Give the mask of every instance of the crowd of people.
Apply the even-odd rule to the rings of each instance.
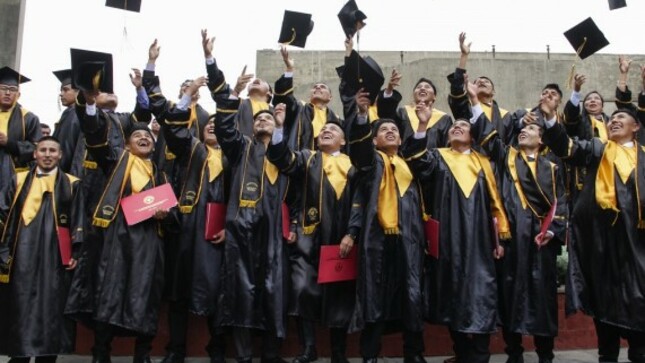
[[[245,71],[229,85],[214,56],[214,39],[202,30],[202,44],[207,74],[181,83],[178,101],[168,99],[154,69],[161,50],[156,40],[150,45],[146,67],[129,75],[137,96],[133,112],[117,112],[118,97],[100,88],[102,72],[90,73],[88,87],[79,68],[54,72],[61,82],[60,101],[66,107],[51,136],[43,132],[38,117],[19,104],[20,84],[29,79],[8,67],[0,69],[0,350],[12,362],[55,362],[57,355],[74,352],[76,323],[82,323],[94,331],[93,363],[110,363],[111,342],[115,336],[135,336],[133,363],[148,363],[162,301],[167,301],[170,336],[163,363],[183,363],[186,355],[188,314],[204,316],[211,336],[207,349],[212,363],[224,363],[227,337],[232,338],[238,363],[251,363],[254,333],[262,334],[261,363],[283,363],[279,347],[287,332],[287,318],[296,319],[302,352],[292,363],[309,363],[317,360],[316,327],[328,328],[332,363],[346,363],[347,334],[360,331],[360,353],[365,363],[376,363],[384,334],[402,332],[405,363],[424,363],[424,325],[436,324],[448,327],[457,363],[488,363],[490,336],[501,328],[509,363],[523,362],[522,335],[532,335],[540,363],[554,362],[554,340],[558,333],[556,258],[566,248],[569,256],[566,286],[566,312],[581,311],[594,318],[600,362],[617,362],[621,338],[627,339],[630,362],[645,363],[645,148],[641,123],[645,122],[645,66],[640,69],[642,83],[635,103],[627,83],[631,60],[620,56],[615,113],[605,114],[603,94],[582,91],[588,75],[575,74],[570,98],[565,102],[561,88],[553,82],[544,86],[534,107],[510,111],[497,104],[493,79],[466,73],[470,47],[463,32],[459,37],[461,54],[447,90],[438,90],[432,80],[420,77],[412,91],[413,99],[405,105],[397,88],[402,76],[395,69],[386,82],[373,81],[383,74],[377,64],[354,50],[351,36],[345,40],[346,58],[338,94],[343,103],[342,117],[327,107],[334,93],[325,83],[313,84],[307,100],[298,100],[293,93],[297,67],[283,44],[284,73],[273,85]],[[156,210],[151,218],[132,225],[125,219],[122,199],[170,183],[177,199],[177,207]],[[339,259],[356,259],[356,278],[319,284],[321,247],[336,246]],[[206,86],[218,107],[212,116],[199,105],[200,88]],[[450,112],[436,109],[433,102],[443,91],[449,102]],[[216,218],[223,218],[223,228],[207,234]],[[71,255],[65,258],[61,243],[71,241]]]

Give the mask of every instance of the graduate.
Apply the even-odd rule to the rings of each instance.
[[[221,284],[225,234],[224,230],[218,231],[215,240],[205,240],[205,232],[207,220],[207,208],[210,203],[226,204],[228,199],[230,175],[228,166],[214,132],[214,117],[199,132],[200,137],[195,136],[191,127],[195,127],[193,101],[201,86],[206,86],[206,81],[203,76],[191,82],[183,91],[183,96],[177,104],[162,112],[158,117],[168,151],[177,156],[173,161],[181,181],[178,198],[181,221],[181,232],[175,235],[174,257],[166,259],[166,263],[174,265],[168,267],[173,273],[168,275],[165,289],[168,293],[170,300],[168,316],[170,339],[166,347],[167,353],[164,359],[166,363],[183,362],[185,358],[188,327],[188,312],[206,317],[211,339],[206,349],[213,363],[224,363],[225,337],[221,329],[217,329],[214,321]]]
[[[315,149],[315,141],[319,134],[322,127],[328,122],[334,122],[342,125],[338,117],[328,106],[332,99],[332,93],[330,88],[324,83],[316,83],[311,87],[310,96],[308,102],[299,102],[293,95],[293,87],[294,61],[289,56],[286,46],[281,46],[281,52],[286,68],[284,74],[275,82],[274,91],[273,104],[285,103],[287,107],[287,119],[285,127],[290,147],[295,150],[308,149],[312,150]]]
[[[423,319],[423,265],[425,242],[423,237],[422,204],[418,185],[406,163],[398,154],[401,141],[397,124],[393,119],[381,119],[370,124],[368,113],[370,101],[368,92],[361,90],[355,95],[358,108],[356,120],[351,120],[350,153],[352,164],[361,174],[361,189],[356,193],[363,193],[365,205],[360,239],[357,243],[358,253],[357,301],[349,331],[361,330],[360,353],[365,362],[375,363],[380,352],[382,335],[387,331],[402,330],[404,343],[404,362],[409,363],[424,362]]]
[[[523,362],[522,335],[533,335],[539,362],[550,363],[553,359],[554,338],[558,332],[557,282],[556,259],[565,240],[568,210],[563,173],[557,165],[541,154],[543,126],[533,123],[525,125],[519,133],[516,147],[503,145],[497,130],[485,135],[478,131],[486,130],[478,124],[490,122],[480,105],[475,106],[476,110],[471,109],[470,99],[475,99],[478,88],[477,82],[467,82],[466,69],[457,68],[451,80],[451,89],[466,89],[464,95],[451,95],[453,114],[465,115],[469,113],[479,115],[472,128],[473,144],[478,144],[495,163],[501,180],[501,194],[511,229],[512,239],[504,244],[504,258],[499,262],[501,275],[497,277],[501,297],[500,314],[509,363]],[[555,118],[557,111],[556,99],[550,99],[539,106],[548,119]],[[551,211],[553,207],[555,214],[547,230],[542,234],[542,223]]]
[[[72,69],[65,69],[52,72],[60,82],[60,89],[59,98],[61,105],[65,108],[61,115],[59,120],[54,126],[54,132],[53,136],[58,139],[61,143],[62,158],[59,166],[63,172],[68,173],[72,172],[72,163],[76,148],[85,145],[82,141],[79,122],[74,108],[78,91],[72,84]],[[76,171],[81,170],[76,167]]]
[[[645,150],[635,139],[641,126],[634,111],[630,109],[617,109],[611,116],[607,124],[608,140],[605,144],[598,137],[590,140],[570,139],[563,125],[551,121],[547,122],[543,141],[559,156],[574,166],[587,166],[587,173],[583,188],[574,206],[571,219],[573,236],[569,250],[569,256],[578,262],[568,274],[575,277],[569,287],[574,298],[572,307],[594,318],[598,340],[599,362],[616,362],[619,354],[621,336],[629,342],[628,358],[633,362],[645,362],[645,316],[641,313],[645,307],[643,280],[637,277],[645,274],[642,245],[645,240],[645,223],[642,218],[645,203],[642,199],[643,179],[641,173],[645,172]]]
[[[98,109],[98,100],[103,94],[85,85],[76,102],[76,109],[85,138],[87,149],[107,181],[95,207],[91,212],[95,239],[83,250],[88,262],[74,276],[65,312],[93,329],[95,338],[92,350],[94,362],[110,362],[111,340],[116,336],[136,336],[133,363],[150,362],[151,343],[156,333],[164,280],[164,244],[161,235],[165,229],[170,230],[177,225],[168,210],[157,209],[153,218],[131,225],[127,224],[120,202],[123,198],[166,183],[165,177],[150,160],[154,147],[153,138],[146,122],[133,123],[125,132],[127,143],[124,149],[112,143],[108,132],[110,116]]]
[[[235,85],[232,89],[227,83],[223,73],[218,67],[213,54],[214,37],[209,38],[206,28],[202,32],[202,43],[205,60],[208,79],[208,87],[211,93],[213,100],[217,103],[225,102],[230,97],[234,97],[239,98],[241,93],[246,89],[248,98],[244,99],[240,99],[239,108],[236,112],[235,124],[238,129],[244,135],[250,137],[254,135],[253,128],[254,120],[253,116],[263,110],[269,110],[272,97],[272,90],[269,84],[265,81],[259,78],[254,78],[254,74],[250,73],[246,73],[246,65],[244,68]]]
[[[266,149],[274,132],[275,120],[272,110],[257,111],[253,119],[253,137],[246,136],[236,127],[237,111],[242,101],[236,97],[218,101],[215,125],[215,134],[231,169],[231,186],[226,215],[226,240],[224,244],[224,260],[223,283],[217,303],[217,327],[232,327],[238,362],[249,363],[253,357],[251,329],[261,331],[263,335],[262,363],[284,363],[279,354],[280,343],[286,334],[287,277],[286,240],[283,236],[283,220],[282,205],[287,195],[288,180],[286,176],[281,175],[277,167],[266,158]]]
[[[346,143],[343,130],[339,122],[329,121],[320,127],[315,152],[307,148],[298,151],[289,146],[289,141],[286,137],[282,109],[276,106],[276,126],[267,154],[269,160],[277,166],[281,172],[289,176],[293,185],[304,185],[301,191],[301,204],[296,233],[298,238],[290,247],[289,259],[291,270],[291,286],[289,315],[297,316],[300,342],[304,352],[294,359],[293,363],[307,363],[317,360],[315,325],[317,321],[330,329],[331,362],[336,363],[346,363],[346,332],[354,309],[355,281],[345,281],[318,285],[320,249],[324,245],[340,245],[340,257],[347,257],[360,233],[362,205],[357,191],[359,178],[348,156],[341,152]]]
[[[83,240],[83,201],[79,180],[73,176],[62,172],[58,165],[62,157],[61,145],[55,137],[42,137],[36,145],[34,152],[36,166],[27,171],[17,173],[0,197],[0,226],[2,233],[0,244],[0,324],[5,328],[0,331],[0,354],[10,356],[13,363],[28,362],[31,357],[36,357],[36,362],[55,362],[58,354],[73,353],[75,345],[75,323],[63,315],[67,294]],[[71,242],[71,259],[63,261],[59,245],[61,238]]]
[[[628,74],[632,60],[624,56],[619,56],[618,62],[619,64],[619,78],[615,93],[617,108],[627,108],[633,110],[636,114],[641,124],[645,123],[645,65],[641,65],[640,68],[641,92],[637,95],[636,107],[634,104],[632,98],[632,93],[627,84]],[[645,143],[645,128],[641,128],[638,132],[637,137],[638,142],[642,144]]]
[[[31,80],[9,67],[1,67],[0,72],[0,190],[7,188],[16,172],[28,170],[33,159],[34,145],[42,136],[38,117],[18,103],[20,95],[20,85]]]
[[[489,135],[496,132],[490,122],[474,123],[483,111],[478,107],[479,114],[474,114],[470,120],[460,115],[454,115],[457,119],[448,131],[448,140],[450,147],[428,150],[427,129],[432,112],[426,102],[419,102],[415,111],[419,124],[416,132],[404,144],[402,152],[415,176],[424,187],[423,201],[428,215],[438,222],[438,255],[427,255],[425,275],[425,317],[430,323],[448,326],[454,345],[457,363],[469,362],[488,362],[490,357],[489,346],[490,335],[496,331],[498,295],[495,261],[503,256],[504,248],[498,241],[510,239],[510,228],[498,190],[495,175],[489,159],[473,150],[472,134]],[[478,105],[477,93],[473,92],[469,94],[470,104]]]

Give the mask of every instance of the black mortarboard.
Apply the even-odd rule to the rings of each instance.
[[[584,59],[595,53],[609,44],[609,42],[601,31],[594,22],[591,17],[590,17],[563,33],[581,59]]]
[[[627,5],[626,2],[626,0],[609,0],[609,6],[610,10],[613,10],[617,9],[628,6]]]
[[[51,72],[57,77],[57,78],[61,83],[61,85],[65,85],[73,83],[72,82],[72,70],[70,69],[66,69],[64,70],[60,70]]]
[[[141,0],[106,0],[106,2],[105,6],[110,7],[126,10],[136,12],[140,12],[141,4]]]
[[[344,5],[338,14],[338,17],[345,33],[348,38],[350,38],[361,28],[366,24],[362,21],[367,18],[363,12],[359,10],[355,1],[351,0]]]
[[[344,71],[345,67],[346,66],[342,65],[335,68],[338,77],[342,78],[343,76]]]
[[[78,49],[71,49],[72,79],[72,84],[73,88],[88,91],[97,90],[108,93],[113,93],[113,72],[112,55],[108,53],[104,53]]]
[[[30,81],[30,79],[22,75],[18,72],[11,68],[7,66],[0,68],[0,83],[10,86],[17,86],[20,84],[25,83]]]
[[[350,88],[357,92],[363,87],[367,93],[368,91],[370,100],[373,103],[378,95],[384,83],[385,79],[382,71],[378,64],[370,57],[361,57],[356,51],[352,51],[350,56],[344,69],[342,77]]]
[[[278,43],[304,48],[308,36],[313,29],[314,23],[311,19],[311,14],[302,13],[285,10],[280,34]]]

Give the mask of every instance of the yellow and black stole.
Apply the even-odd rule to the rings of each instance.
[[[419,123],[419,119],[416,113],[414,105],[406,105],[405,110],[408,117],[411,128],[415,133],[418,128]],[[430,120],[428,122],[426,130],[430,129],[447,113],[433,108]]]
[[[262,110],[269,110],[270,108],[267,102],[253,100],[249,98],[239,103],[240,104],[237,115],[236,114],[237,129],[244,135],[251,137],[253,136],[253,116],[258,112]]]
[[[398,217],[399,207],[399,198],[403,197],[413,180],[413,175],[404,159],[396,155],[390,156],[383,152],[377,151],[383,161],[383,173],[380,181],[378,198],[377,203],[377,216],[380,224],[385,234],[399,234],[399,221]]]
[[[16,102],[13,107],[9,112],[6,126],[6,130],[2,131],[7,135],[8,140],[16,140],[21,141],[26,140],[26,133],[25,116],[29,111]],[[28,171],[28,166],[17,156],[12,156],[11,158],[15,172],[21,172]]]
[[[223,169],[223,162],[221,149],[215,149],[208,146],[193,139],[193,143],[188,165],[186,169],[187,177],[181,190],[178,203],[180,212],[184,214],[188,214],[192,212],[194,207],[198,202],[202,191],[204,177],[207,170],[208,172],[208,183],[214,181],[221,173]],[[205,153],[198,150],[198,148],[207,148]]]
[[[535,162],[535,169],[532,168],[526,155],[522,152],[510,147],[507,157],[507,166],[514,183],[515,188],[519,196],[523,209],[529,208],[536,217],[541,218],[545,217],[552,205],[555,199],[557,182],[555,172],[557,166],[546,159],[536,155]]]
[[[257,204],[262,198],[264,190],[264,175],[266,174],[268,181],[274,185],[279,175],[277,167],[266,159],[266,147],[262,142],[254,141],[248,141],[246,147],[242,179],[240,187],[240,194],[239,207],[244,208],[255,208]]]

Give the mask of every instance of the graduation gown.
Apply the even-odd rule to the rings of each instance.
[[[194,137],[191,129],[186,126],[189,121],[174,121],[175,117],[159,117],[162,122],[162,130],[170,152],[177,156],[174,162],[181,178],[179,201],[181,228],[173,258],[167,260],[171,272],[166,289],[171,300],[189,300],[189,311],[199,315],[209,316],[213,314],[217,306],[217,299],[220,292],[224,249],[224,243],[216,245],[204,239],[206,224],[206,212],[208,203],[227,203],[230,177],[226,159],[222,157],[221,150],[211,149]],[[209,167],[209,153],[213,153],[212,157],[220,159],[218,166]],[[186,116],[190,117],[190,111],[186,111]]]
[[[73,243],[73,250],[77,252],[83,240],[83,201],[79,180],[59,170],[55,175],[43,177],[52,179],[54,193],[44,192],[38,209],[26,225],[22,214],[30,193],[36,193],[31,187],[32,181],[36,180],[36,169],[18,173],[0,199],[0,220],[3,225],[3,236],[0,246],[0,254],[3,264],[10,260],[7,278],[0,285],[0,354],[15,357],[23,357],[72,353],[75,345],[75,323],[62,315],[73,272],[66,270],[61,261],[57,231],[57,226],[69,228]]]
[[[332,121],[340,124],[338,116],[329,108],[324,109],[325,115],[324,123],[317,126],[314,123],[316,106],[307,102],[300,102],[293,96],[293,77],[286,77],[283,75],[275,82],[274,91],[273,104],[285,103],[287,108],[285,124],[286,133],[289,147],[295,150],[308,149],[312,150],[316,149],[316,144],[315,140],[322,126],[327,122]]]
[[[469,157],[446,149],[427,150],[427,140],[410,138],[404,143],[403,154],[420,183],[429,186],[424,189],[423,199],[427,212],[440,223],[439,232],[439,259],[428,255],[426,259],[425,281],[425,318],[431,323],[445,325],[451,330],[466,333],[478,333],[485,334],[494,332],[498,317],[497,280],[493,251],[495,247],[492,207],[487,178],[482,165],[472,185],[472,189],[468,198],[451,170],[450,163],[463,162],[445,158],[451,155],[455,158]],[[484,156],[478,155],[480,162],[488,161]],[[493,128],[491,123],[483,123],[488,129]]]
[[[350,233],[355,236],[360,232],[362,205],[356,192],[358,180],[358,176],[347,155],[341,154],[334,156],[306,149],[293,152],[288,145],[289,141],[284,140],[280,143],[270,145],[267,151],[268,158],[284,173],[292,177],[291,182],[295,185],[302,185],[297,230],[298,240],[289,246],[289,261],[291,269],[291,284],[288,313],[309,320],[320,321],[327,327],[347,327],[354,309],[355,289],[355,281],[347,281],[324,284],[318,284],[318,275],[320,255],[320,247],[324,245],[338,245],[344,236]],[[347,168],[340,171],[333,166],[331,158],[343,159]],[[332,175],[333,185],[328,175]]]
[[[13,176],[16,172],[28,170],[32,163],[35,144],[42,136],[40,129],[40,123],[39,119],[36,115],[24,108],[19,103],[15,103],[8,120],[7,131],[7,136],[8,140],[6,145],[0,148],[0,190],[7,188],[11,182]]]
[[[618,171],[614,169],[614,186],[618,212],[611,209],[604,209],[597,203],[596,192],[599,172],[608,147],[613,141],[604,144],[599,139],[585,140],[569,139],[563,126],[557,124],[545,132],[543,139],[556,154],[564,158],[573,165],[586,166],[588,171],[585,181],[585,185],[575,204],[571,219],[573,237],[569,244],[569,266],[568,277],[571,283],[567,287],[567,312],[572,313],[579,310],[607,324],[638,331],[645,332],[645,297],[645,267],[642,263],[645,259],[645,251],[644,247],[645,235],[644,223],[638,219],[642,214],[641,208],[643,204],[641,191],[644,189],[642,176],[645,171],[645,151],[641,145],[636,142],[636,163],[625,183],[619,176]],[[615,144],[610,147],[621,147]]]
[[[282,235],[282,212],[281,203],[285,198],[287,190],[287,177],[279,175],[279,171],[265,159],[266,147],[262,142],[243,135],[235,126],[235,115],[230,112],[218,112],[216,116],[215,131],[219,143],[231,169],[231,186],[226,218],[226,240],[224,248],[224,266],[222,291],[218,300],[217,325],[262,329],[270,332],[281,338],[286,336],[287,270],[285,241]],[[221,100],[218,109],[235,111],[239,106],[234,100],[226,104]]]
[[[385,162],[382,155],[375,150],[371,135],[371,125],[367,123],[363,125],[353,122],[350,138],[352,163],[362,175],[358,193],[362,193],[365,207],[363,211],[363,225],[360,236],[354,248],[358,248],[358,275],[356,283],[356,306],[350,325],[350,331],[360,330],[368,323],[382,322],[391,323],[392,327],[418,332],[423,330],[423,264],[425,241],[423,234],[422,211],[419,189],[415,180],[411,179],[408,185],[397,185],[396,197],[398,198],[398,233],[389,234],[381,225],[378,212],[380,186],[385,172]],[[396,157],[395,168],[409,172],[403,159]]]
[[[84,145],[78,142],[81,134],[80,126],[78,118],[73,105],[68,107],[63,111],[59,120],[55,125],[54,129],[53,136],[59,140],[62,153],[62,157],[59,164],[59,168],[66,173],[71,173],[72,165],[75,153],[77,147],[83,147]],[[81,174],[77,175],[72,173],[72,174],[80,178]]]
[[[96,239],[84,245],[83,253],[84,261],[80,264],[72,282],[65,313],[91,326],[95,322],[101,322],[116,327],[116,334],[133,335],[131,334],[155,335],[164,282],[164,245],[160,233],[163,228],[171,228],[171,226],[152,218],[131,226],[127,224],[122,210],[119,206],[120,199],[133,194],[127,167],[129,160],[136,157],[121,148],[115,147],[107,140],[107,119],[98,114],[94,117],[85,115],[85,107],[77,106],[77,110],[87,117],[81,123],[87,142],[88,148],[101,171],[110,182],[105,184],[102,192],[96,206],[91,212]],[[153,165],[152,175],[142,190],[150,189],[166,182],[162,173]],[[119,188],[123,183],[124,187],[119,196]]]

